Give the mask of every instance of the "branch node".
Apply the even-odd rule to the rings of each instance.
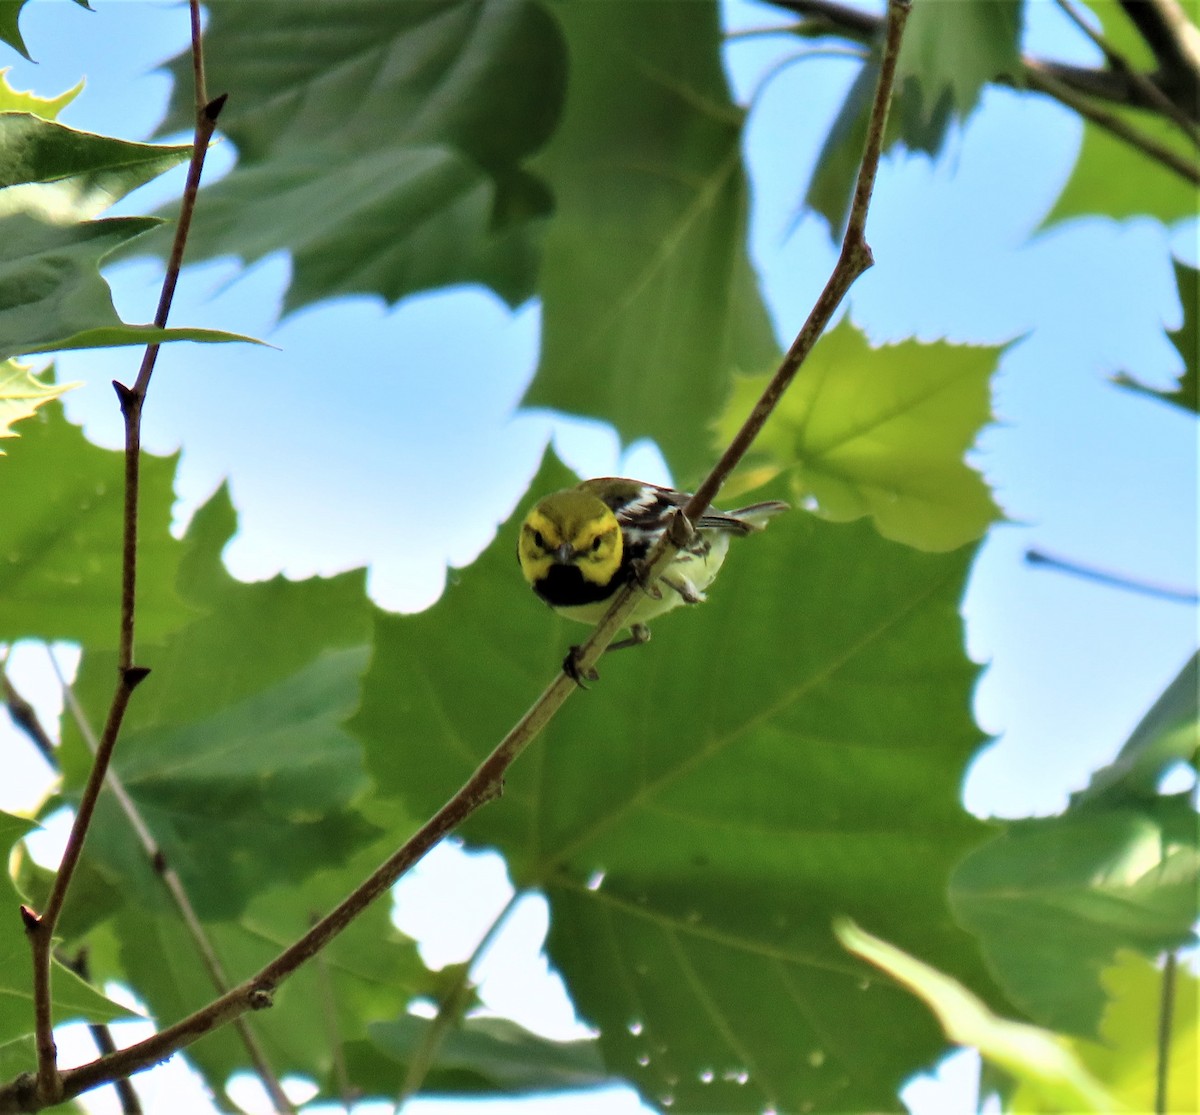
[[[22,904],[19,908],[25,931],[29,935],[35,934],[39,929],[41,925],[41,918],[35,911],[26,905]]]
[[[682,510],[677,510],[669,523],[667,532],[670,542],[678,549],[683,549],[691,542],[695,534],[695,529],[691,522]]]
[[[228,93],[223,93],[207,103],[202,110],[204,118],[211,123],[215,123],[219,116],[228,98]]]
[[[113,380],[112,384],[117,395],[122,413],[124,417],[128,418],[135,403],[137,396],[135,389],[130,388],[117,380]]]
[[[130,666],[122,671],[122,681],[130,693],[151,673],[150,667]]]
[[[252,1010],[260,1010],[267,1009],[273,1006],[273,991],[269,988],[255,988],[250,991],[247,997],[248,1006]]]
[[[168,862],[165,854],[160,848],[155,850],[151,859],[152,868],[157,875],[163,875],[168,869]]]

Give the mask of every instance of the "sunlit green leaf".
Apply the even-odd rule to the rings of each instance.
[[[32,416],[38,408],[71,388],[74,384],[46,383],[31,372],[29,368],[9,359],[0,363],[0,438],[19,436],[12,427],[18,421]]]
[[[836,927],[839,939],[848,950],[879,967],[925,1002],[938,1018],[950,1041],[978,1049],[982,1056],[1018,1081],[1030,1104],[1013,1108],[1018,1111],[1058,1112],[1064,1115],[1121,1111],[1121,1106],[1083,1067],[1061,1035],[996,1015],[978,998],[951,977],[845,920]]]
[[[191,146],[165,146],[137,143],[73,129],[29,112],[0,112],[0,216],[20,212],[36,214],[57,222],[84,220],[95,216],[133,190],[189,158]]]
[[[55,97],[41,97],[31,92],[19,91],[13,88],[7,79],[7,69],[0,69],[0,112],[23,112],[30,113],[47,120],[54,120],[60,111],[75,99],[84,88],[82,81],[69,90]],[[0,5],[8,4],[12,0],[0,0]],[[26,0],[18,0],[20,4]]]
[[[1101,974],[1107,1000],[1100,1027],[1099,1042],[1072,1040],[1070,1046],[1089,1073],[1132,1113],[1158,1110],[1155,1105],[1160,1057],[1165,1049],[1168,1060],[1165,1112],[1183,1115],[1200,1109],[1200,1074],[1197,1063],[1200,1041],[1196,977],[1185,964],[1177,966],[1172,976],[1171,1028],[1164,1048],[1158,1026],[1163,1004],[1165,973],[1151,961],[1128,952],[1118,954],[1118,962]],[[1007,1109],[1033,1115],[1043,1110],[1023,1087],[1013,1094]]]
[[[120,543],[123,520],[124,455],[93,446],[63,416],[59,404],[50,404],[21,426],[21,438],[8,444],[8,454],[0,469],[0,504],[3,508],[3,542],[0,548],[0,642],[26,638],[74,640],[95,648],[117,644],[121,587]],[[191,613],[174,589],[183,547],[169,534],[175,459],[141,455],[140,566],[138,585],[138,636],[153,640],[186,621]]]
[[[989,383],[1000,349],[911,341],[874,349],[847,318],[819,341],[752,448],[746,471],[758,484],[783,472],[796,500],[821,516],[839,522],[870,515],[883,536],[925,549],[943,552],[978,538],[1000,514],[982,477],[964,462],[964,456],[991,415]],[[762,392],[768,377],[740,377],[716,426],[717,441],[727,444]]]

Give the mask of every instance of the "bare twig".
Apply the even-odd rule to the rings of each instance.
[[[1142,75],[1141,81],[1130,81],[1125,73],[1115,69],[1084,67],[1025,55],[1014,73],[997,73],[992,80],[1000,84],[1031,85],[1030,75],[1043,79],[1039,90],[1076,110],[1081,97],[1100,100],[1116,106],[1147,109],[1162,114],[1162,97],[1166,97],[1193,126],[1200,122],[1200,109],[1195,92],[1197,79],[1192,77],[1191,60],[1200,57],[1200,33],[1190,24],[1175,0],[1125,0],[1126,9],[1160,61],[1160,74]],[[833,0],[771,0],[776,6],[804,17],[801,27],[806,35],[835,35],[868,45],[878,41],[884,27],[882,18]],[[1060,95],[1064,90],[1074,98],[1070,101]],[[1149,86],[1159,91],[1154,96],[1148,92]]]
[[[1027,564],[1044,566],[1065,573],[1141,594],[1188,604],[1200,603],[1200,595],[1193,591],[1134,580],[1125,576],[1072,562],[1035,549],[1028,549],[1025,554]]]
[[[1029,87],[1053,97],[1091,122],[1194,185],[1200,185],[1200,165],[1185,158],[1171,148],[1130,123],[1122,117],[1098,106],[1069,88],[1050,72],[1031,62],[1026,67],[1025,80]]]
[[[114,1054],[63,1073],[59,1099],[69,1098],[114,1079],[155,1065],[198,1038],[249,1011],[270,1007],[274,990],[301,965],[313,957],[462,821],[502,792],[504,773],[579,687],[565,671],[558,674],[530,708],[450,799],[340,904],[257,973],[212,1002],[148,1038]],[[854,280],[873,263],[863,232],[878,166],[904,23],[910,10],[910,0],[889,0],[886,32],[867,139],[841,253],[824,290],[761,398],[730,446],[647,559],[646,576],[652,581],[663,571],[691,530],[689,524],[709,505],[766,420]],[[626,626],[640,588],[631,584],[617,593],[607,613],[575,656],[575,666],[586,675],[621,628]],[[0,1090],[0,1112],[38,1109],[45,1101],[25,1108],[17,1105],[30,1102],[28,1081],[19,1080]]]
[[[1160,69],[1157,79],[1167,93],[1185,110],[1194,116],[1200,112],[1200,31],[1179,0],[1120,0],[1123,10],[1154,54]]]
[[[14,723],[31,741],[51,767],[57,769],[57,763],[53,741],[42,726],[33,707],[13,686],[5,668],[4,661],[0,658],[0,685],[9,714]]]
[[[126,1076],[113,1082],[123,1115],[141,1115],[142,1109],[139,1098],[130,1081]],[[113,1053],[118,1049],[108,1025],[104,1023],[88,1023],[88,1030],[101,1056]],[[59,961],[73,971],[86,982],[91,982],[86,950],[81,950],[73,957],[58,956]]]
[[[172,867],[166,854],[151,832],[135,802],[117,773],[110,767],[106,775],[105,783],[132,829],[152,868],[172,900],[214,989],[219,995],[228,992],[231,982],[176,870]],[[290,1113],[294,1109],[247,1019],[238,1017],[233,1024],[254,1069],[277,1111]],[[46,648],[64,696],[64,701],[83,739],[94,756],[99,749],[99,741],[72,687],[63,674],[52,652]]]
[[[410,1061],[404,1084],[398,1098],[399,1106],[418,1093],[450,1028],[460,1019],[472,986],[471,974],[476,964],[492,944],[514,908],[524,895],[521,891],[515,891],[487,929],[465,963],[461,964],[455,979],[442,993],[436,1016],[429,1021],[420,1045]]]
[[[1082,33],[1086,35],[1103,53],[1110,67],[1124,76],[1127,81],[1138,89],[1147,102],[1154,105],[1160,112],[1169,117],[1196,143],[1200,145],[1200,129],[1158,85],[1146,75],[1139,71],[1101,35],[1090,26],[1071,0],[1055,0],[1059,7]]]
[[[1174,951],[1167,952],[1162,977],[1162,986],[1158,1024],[1154,1115],[1165,1115],[1168,1111],[1168,1091],[1177,969],[1177,957]]]
[[[333,1076],[344,1111],[350,1112],[355,1098],[346,1064],[343,1038],[337,1012],[337,1003],[325,953],[321,951],[315,959],[322,1011],[322,1016],[326,1030],[326,1038],[332,1062]],[[320,916],[314,914],[310,922],[315,925]]]
[[[81,797],[45,909],[40,913],[22,908],[32,954],[37,1058],[36,1100],[42,1106],[59,1102],[65,1097],[52,1031],[50,965],[54,932],[76,869],[132,692],[150,671],[134,664],[134,620],[135,616],[141,412],[160,346],[151,343],[146,349],[133,389],[114,381],[125,424],[125,494],[122,555],[122,583],[117,683],[92,767]],[[177,227],[154,320],[160,328],[166,324],[178,279],[206,152],[225,97],[221,97],[198,110],[191,160]],[[198,0],[190,0],[193,38],[192,48],[197,67],[202,67]]]

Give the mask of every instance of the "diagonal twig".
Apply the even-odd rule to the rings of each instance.
[[[139,1043],[63,1073],[60,1098],[70,1098],[117,1077],[149,1068],[207,1033],[252,1010],[270,1007],[276,987],[314,956],[463,820],[501,793],[505,771],[537,736],[579,686],[565,671],[561,672],[451,798],[343,901],[259,971],[214,1001]],[[872,257],[863,232],[879,163],[901,39],[912,0],[889,0],[886,31],[866,142],[841,253],[829,280],[760,400],[726,452],[649,556],[645,572],[651,583],[664,570],[690,531],[689,520],[698,518],[756,436],[855,279],[872,265]],[[575,656],[576,668],[585,675],[628,620],[641,589],[630,585],[617,593],[607,613]],[[0,1112],[39,1109],[30,1099],[28,1086],[20,1080],[0,1089]]]
[[[1126,576],[1067,560],[1036,549],[1027,549],[1024,556],[1027,565],[1042,566],[1081,578],[1149,596],[1186,604],[1200,603],[1200,595],[1191,590],[1137,580]]]
[[[143,1115],[140,1100],[128,1077],[123,1077],[113,1082],[122,1115]],[[106,1023],[88,1023],[88,1030],[101,1056],[116,1052],[117,1047],[110,1028]],[[86,950],[81,950],[73,957],[57,956],[61,963],[75,973],[86,982],[91,983],[89,967]]]
[[[998,73],[991,78],[995,83],[1033,89],[1059,101],[1099,127],[1192,183],[1200,182],[1200,168],[1120,116],[1097,103],[1104,102],[1120,107],[1144,108],[1162,114],[1161,97],[1171,101],[1177,108],[1168,118],[1176,122],[1176,112],[1192,122],[1188,134],[1193,136],[1199,110],[1194,97],[1184,101],[1174,100],[1152,75],[1132,83],[1124,73],[1107,67],[1098,69],[1074,66],[1031,56],[1022,56],[1014,73]],[[802,16],[813,34],[833,34],[869,45],[879,40],[885,21],[880,17],[832,0],[771,0],[777,6]],[[1127,0],[1130,8],[1151,9],[1148,0]],[[1147,95],[1146,84],[1158,89],[1158,96]],[[1160,0],[1167,7],[1172,0]]]
[[[471,973],[478,962],[491,946],[518,903],[525,896],[522,891],[516,890],[496,916],[473,950],[469,958],[461,964],[454,980],[442,993],[437,1013],[426,1028],[419,1046],[410,1060],[406,1077],[397,1102],[401,1108],[409,1098],[417,1095],[437,1056],[439,1050],[449,1030],[462,1017],[472,988]]]
[[[153,870],[172,900],[214,989],[219,995],[228,992],[231,982],[176,870],[171,865],[165,852],[151,832],[136,803],[114,769],[107,770],[105,783],[133,831]],[[255,1071],[277,1111],[290,1113],[294,1109],[247,1019],[239,1017],[233,1024]],[[64,701],[84,741],[94,756],[99,746],[95,733],[71,685],[62,672],[51,650],[46,648],[64,696]]]
[[[1078,10],[1072,0],[1056,0],[1057,5],[1080,31],[1084,34],[1102,51],[1109,66],[1124,77],[1130,84],[1138,89],[1147,102],[1153,105],[1163,114],[1170,117],[1196,144],[1200,145],[1200,128],[1154,81],[1138,70],[1100,34],[1089,25]]]
[[[134,622],[135,618],[141,418],[144,401],[159,350],[158,344],[149,344],[146,350],[133,388],[114,382],[125,423],[125,484],[122,549],[122,584],[119,629],[118,679],[95,756],[44,911],[20,908],[32,955],[35,1038],[37,1055],[36,1098],[40,1106],[60,1102],[64,1098],[62,1077],[58,1069],[51,1014],[51,960],[54,932],[79,860],[104,779],[132,693],[150,671],[134,663]],[[165,327],[177,283],[206,153],[225,97],[221,97],[198,108],[191,159],[181,209],[154,319],[155,326]],[[190,0],[193,60],[198,72],[203,72],[199,0]],[[197,98],[202,94],[202,84],[197,87]]]
[[[33,707],[13,685],[6,671],[4,658],[0,658],[0,686],[8,712],[13,722],[31,741],[48,764],[56,769],[57,763],[53,741],[42,726]]]

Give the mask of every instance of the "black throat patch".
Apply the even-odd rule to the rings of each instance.
[[[533,583],[534,591],[551,606],[564,607],[585,605],[608,599],[624,584],[624,578],[618,574],[607,585],[599,585],[585,579],[577,566],[556,564],[551,566],[546,576]]]

